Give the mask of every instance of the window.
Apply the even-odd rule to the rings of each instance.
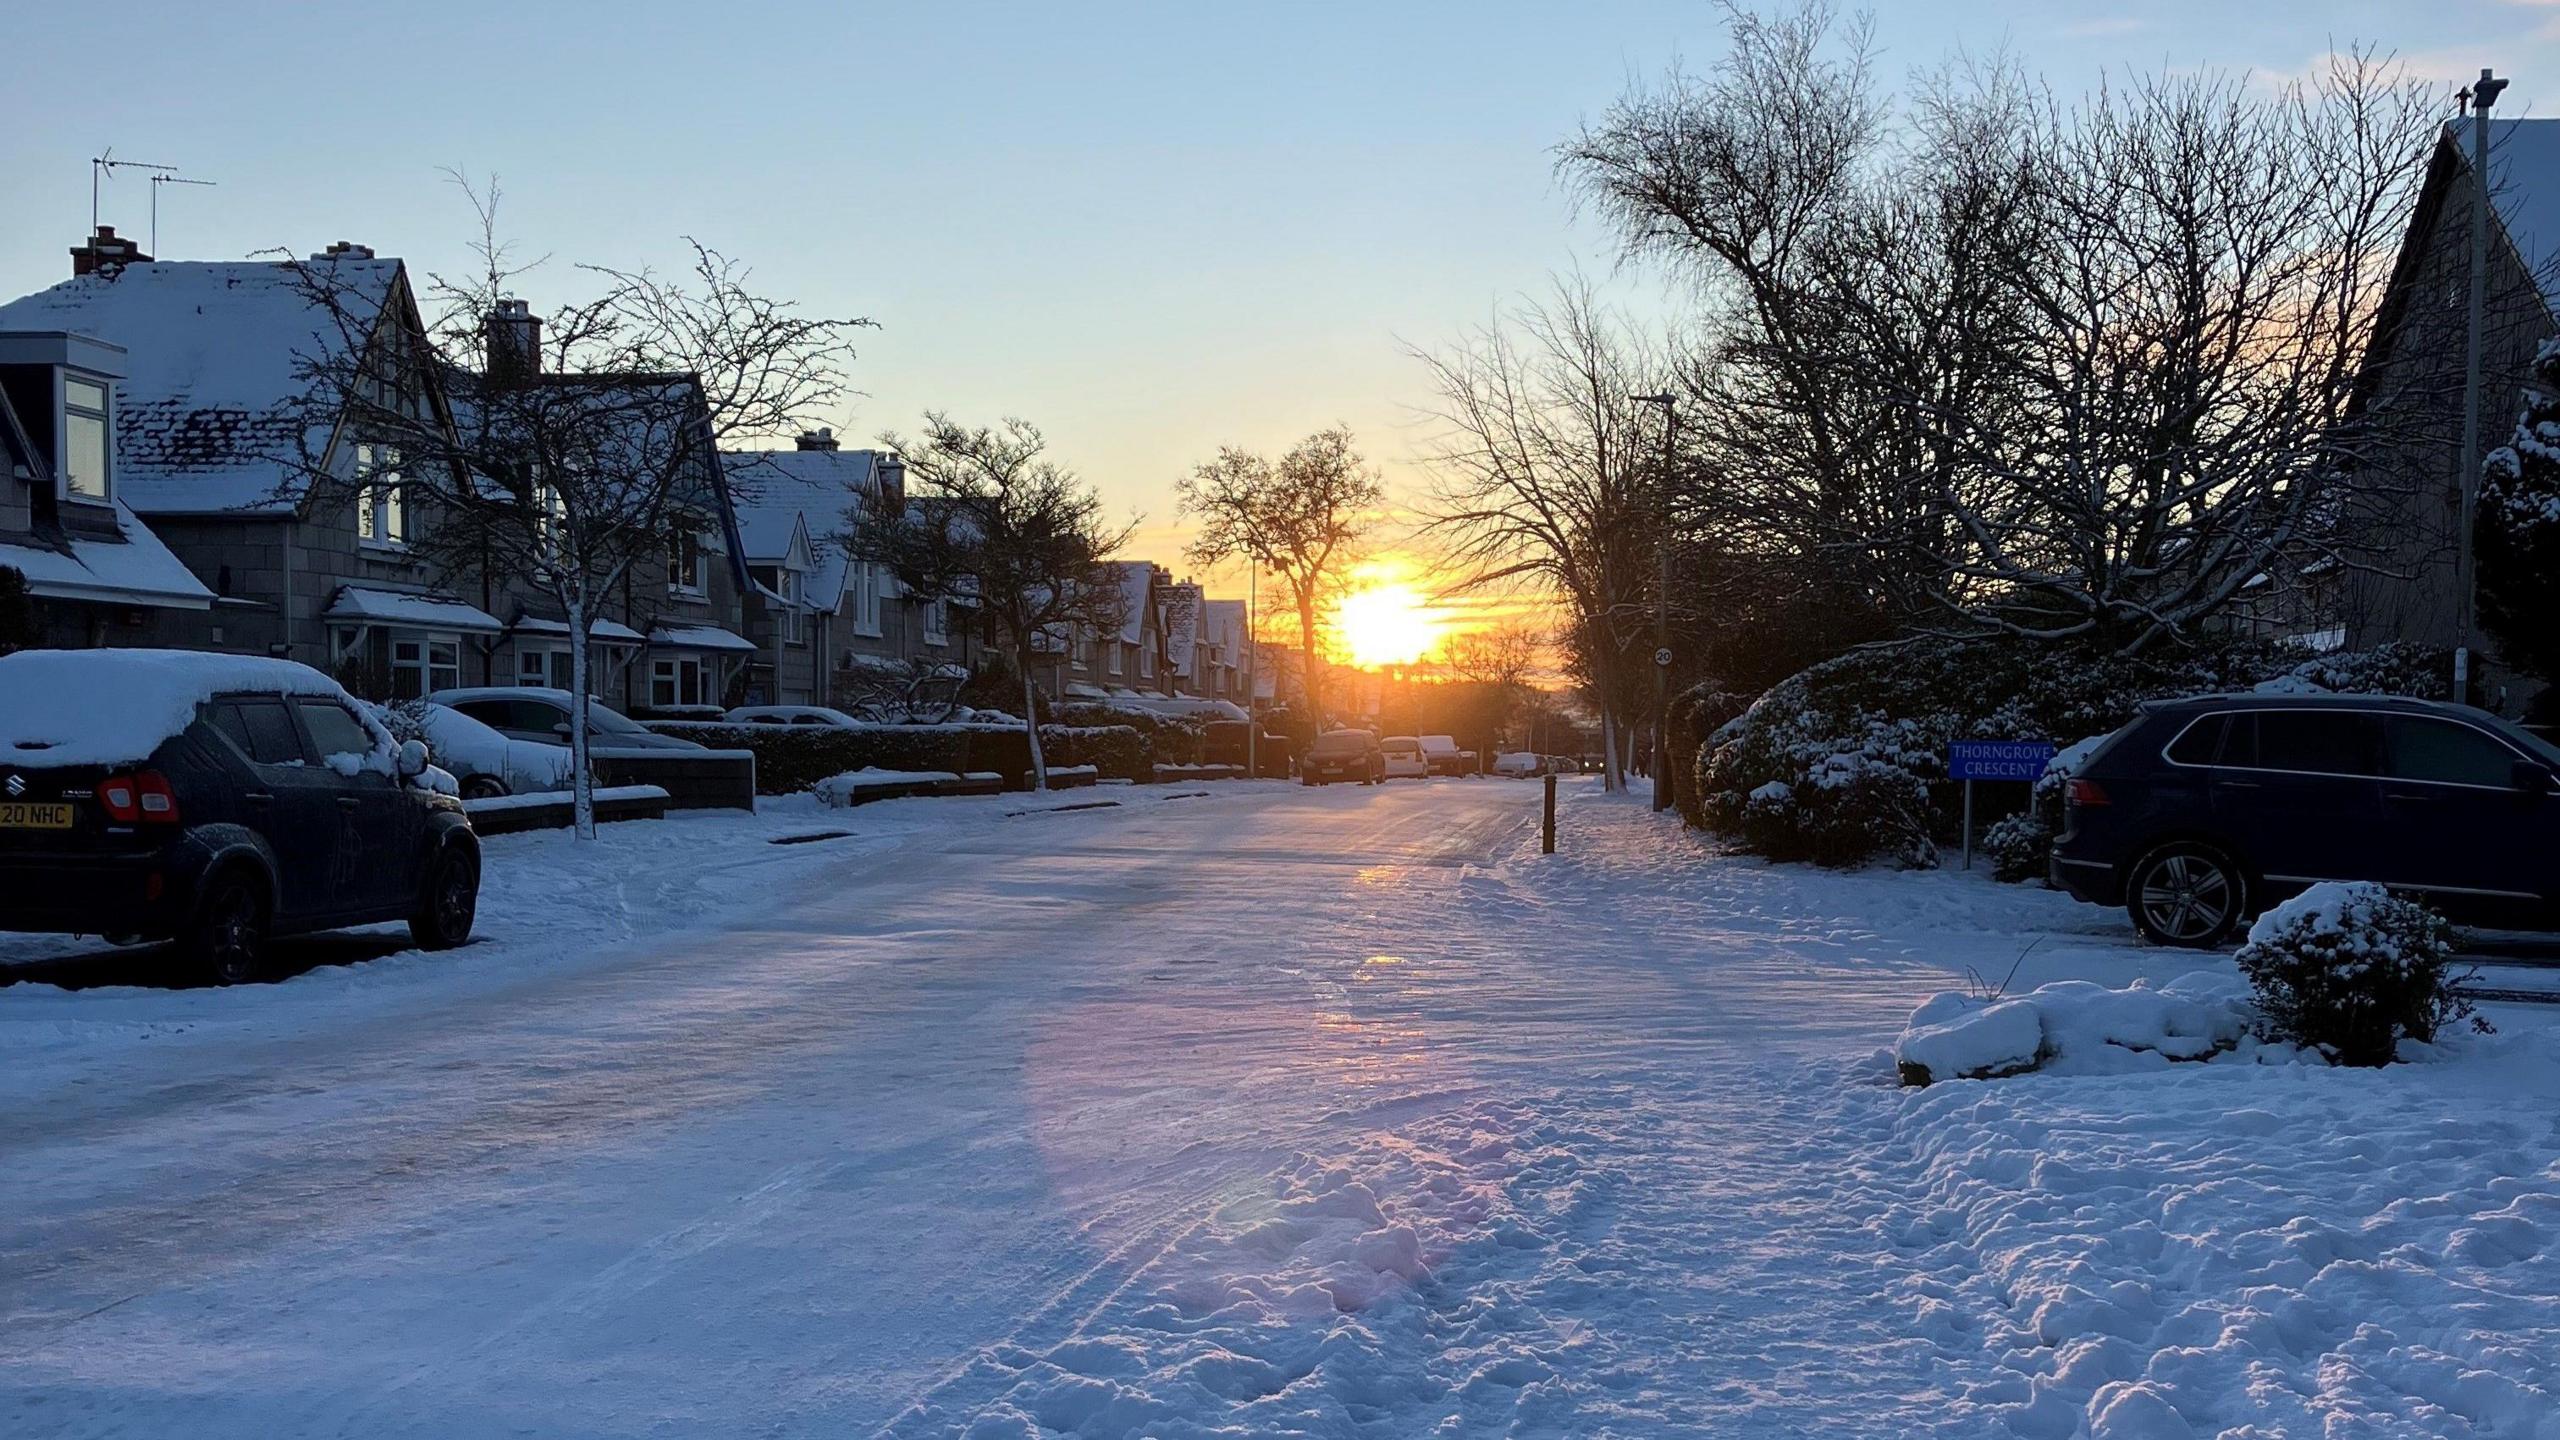
[[[2514,784],[2514,765],[2520,757],[2499,741],[2469,726],[2441,720],[2394,716],[2389,722],[2386,773],[2392,779],[2507,789]]]
[[[653,660],[650,690],[650,703],[653,708],[704,704],[704,676],[701,660],[691,657],[672,657]]]
[[[1143,678],[1153,678],[1155,674],[1155,656],[1152,647],[1141,645],[1138,652],[1139,658],[1139,675]]]
[[[666,559],[668,575],[667,588],[672,593],[699,595],[704,591],[702,568],[703,547],[698,533],[688,531],[670,534]]]
[[[403,487],[396,451],[386,446],[359,444],[356,448],[356,521],[359,540],[376,545],[399,547],[407,545],[410,535],[408,494]]]
[[[2379,717],[2361,713],[2305,710],[2264,711],[2234,718],[2224,746],[2222,764],[2264,769],[2351,776],[2374,776],[2380,771],[2381,733]]]
[[[313,750],[323,758],[338,754],[369,755],[374,748],[372,736],[355,717],[334,700],[306,698],[298,702],[304,725],[310,735]]]
[[[855,633],[868,637],[879,637],[882,633],[882,587],[879,568],[871,563],[856,563],[850,571],[854,605],[852,621]]]
[[[803,584],[800,573],[795,570],[784,569],[779,572],[775,590],[782,598],[780,621],[780,633],[786,644],[803,644],[802,625],[803,618],[802,607]]]
[[[300,736],[282,700],[273,698],[247,697],[215,706],[215,726],[253,762],[272,765],[299,764],[305,759]]]
[[[949,644],[949,602],[945,599],[937,599],[928,603],[923,609],[922,624],[922,640],[929,645],[941,646]]]
[[[572,690],[573,657],[566,647],[528,647],[520,644],[517,657],[516,682],[520,687]],[[590,650],[591,672],[598,668],[596,652]]]
[[[64,494],[103,502],[110,498],[109,390],[97,381],[65,374],[63,381],[64,406],[62,478]]]
[[[1116,638],[1102,641],[1107,655],[1107,673],[1114,676],[1122,675],[1124,663],[1123,652],[1124,646]]]
[[[391,676],[392,698],[396,700],[418,699],[431,691],[459,687],[459,641],[457,637],[396,638],[392,644]]]
[[[2171,742],[2166,753],[2171,762],[2184,765],[2207,766],[2215,764],[2221,749],[2225,726],[2230,717],[2218,714],[2204,717],[2194,722]]]

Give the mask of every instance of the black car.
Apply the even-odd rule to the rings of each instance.
[[[2560,919],[2560,750],[2507,721],[2466,706],[2389,697],[2234,695],[2156,703],[2098,747],[2068,782],[2064,826],[2052,850],[2052,880],[2084,902],[2125,906],[2142,934],[2158,943],[2212,946],[2276,900],[2324,879],[2375,881],[2419,896],[2457,921],[2545,929]]]
[[[471,934],[481,873],[479,845],[459,801],[414,784],[428,769],[427,748],[416,741],[397,748],[318,672],[282,661],[236,661],[230,680],[272,674],[282,683],[222,684],[148,736],[174,729],[136,761],[87,764],[79,742],[0,729],[0,931],[93,934],[118,940],[176,940],[193,969],[221,984],[258,978],[268,936],[405,919],[421,948],[462,945]],[[98,705],[114,705],[121,693],[110,680],[95,686]],[[9,657],[0,660],[0,683],[24,678]]]
[[[1385,758],[1376,733],[1363,729],[1337,729],[1317,735],[1300,763],[1301,784],[1311,786],[1339,780],[1371,784],[1382,784],[1385,778]]]

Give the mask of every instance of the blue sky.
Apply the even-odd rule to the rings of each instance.
[[[874,317],[856,372],[866,397],[839,424],[859,440],[935,404],[967,417],[1027,416],[1126,512],[1145,514],[1147,547],[1172,558],[1172,478],[1225,442],[1272,449],[1339,419],[1405,484],[1421,379],[1403,344],[1444,340],[1560,267],[1611,268],[1608,239],[1574,219],[1550,172],[1550,146],[1637,77],[1720,50],[1716,10],[1698,3],[1130,4],[222,4],[130,0],[114,7],[14,6],[0,138],[0,295],[52,284],[88,222],[89,158],[103,147],[220,182],[163,193],[161,255],[202,259],[356,238],[426,270],[462,265],[470,218],[438,167],[500,175],[507,231],[553,264],[524,287],[536,306],[577,288],[570,261],[676,264],[688,233],[754,263],[764,287],[821,312]],[[2560,5],[2463,0],[2428,3],[2079,4],[2064,0],[1891,0],[1877,9],[1885,79],[1961,48],[2008,47],[2067,91],[2113,67],[2216,66],[2296,73],[2349,39],[2380,41],[2432,76],[2499,66],[2524,114],[2560,105]],[[101,217],[137,236],[147,230],[147,185],[131,177],[109,186]]]

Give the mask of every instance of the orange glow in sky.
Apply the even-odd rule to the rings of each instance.
[[[1335,625],[1351,664],[1364,668],[1414,664],[1439,644],[1444,626],[1441,619],[1414,586],[1385,574],[1365,573],[1341,599]]]

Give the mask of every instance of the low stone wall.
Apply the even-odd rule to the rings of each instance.
[[[465,803],[475,833],[485,837],[567,827],[574,823],[574,797],[565,792],[500,797]],[[655,785],[600,788],[593,797],[595,817],[599,823],[662,818],[669,806],[669,794]]]
[[[613,786],[656,786],[666,791],[668,809],[755,809],[756,789],[756,756],[747,750],[718,750],[696,751],[599,748],[592,753],[598,780]]]

